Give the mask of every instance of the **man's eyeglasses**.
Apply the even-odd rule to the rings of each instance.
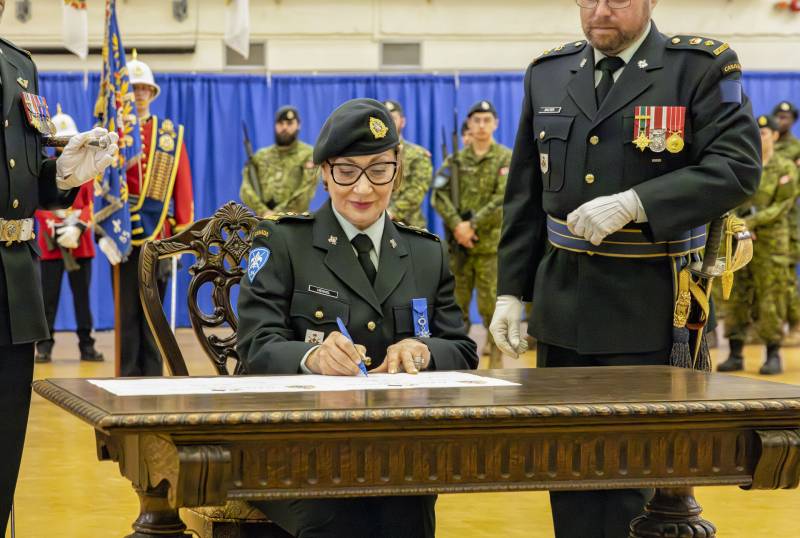
[[[632,0],[607,0],[606,3],[610,9],[623,9],[627,8],[631,6]],[[597,7],[601,0],[576,0],[577,5],[582,8],[589,9],[593,9]]]
[[[383,161],[374,163],[364,168],[354,164],[346,163],[334,163],[327,161],[331,169],[332,178],[335,183],[341,186],[349,186],[354,184],[359,180],[362,175],[366,175],[367,179],[374,185],[380,186],[390,183],[394,178],[397,172],[398,162],[394,161]]]

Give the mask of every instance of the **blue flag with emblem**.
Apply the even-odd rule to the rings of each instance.
[[[135,165],[141,153],[141,141],[139,125],[134,106],[134,95],[127,71],[125,54],[116,15],[116,0],[106,0],[105,33],[102,50],[103,64],[101,82],[95,109],[95,117],[102,126],[119,134],[119,153],[117,159],[95,183],[95,223],[115,242],[124,258],[131,252],[131,225],[126,176],[126,171],[129,166]]]

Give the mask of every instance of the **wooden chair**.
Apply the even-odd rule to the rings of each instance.
[[[241,265],[246,260],[255,230],[261,220],[240,204],[229,202],[216,211],[212,217],[198,221],[182,232],[168,239],[151,241],[143,245],[139,260],[140,296],[146,317],[158,348],[172,376],[189,376],[185,360],[165,315],[157,285],[158,261],[182,254],[193,254],[196,260],[189,268],[191,279],[187,295],[191,324],[200,343],[219,375],[230,375],[229,363],[233,363],[233,375],[245,373],[245,366],[235,349],[238,320],[231,301],[231,292],[239,283],[246,270]],[[245,502],[233,501],[224,506],[182,509],[181,515],[188,528],[198,532],[202,538],[246,538],[254,536],[280,538],[289,537],[286,533],[272,523],[259,511]],[[204,312],[199,305],[200,290],[210,285],[213,308],[212,312]],[[219,335],[219,328],[224,331],[223,337]]]

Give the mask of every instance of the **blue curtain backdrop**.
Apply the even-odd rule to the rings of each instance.
[[[435,167],[442,162],[441,129],[445,126],[449,134],[453,127],[453,109],[458,108],[460,120],[472,104],[481,99],[491,100],[499,111],[500,122],[496,137],[501,144],[513,145],[523,93],[521,72],[482,74],[438,75],[431,74],[322,76],[308,75],[259,76],[212,74],[160,74],[155,78],[163,91],[151,108],[155,114],[172,118],[186,125],[186,143],[193,171],[196,219],[208,216],[228,200],[237,200],[244,158],[241,121],[247,121],[255,148],[273,144],[273,112],[280,105],[293,104],[299,108],[302,121],[301,139],[312,144],[325,119],[333,109],[347,99],[361,97],[399,100],[404,106],[407,117],[406,138],[431,150]],[[40,73],[41,89],[54,113],[56,102],[74,118],[80,130],[91,127],[99,74]],[[757,114],[770,112],[777,101],[787,99],[800,104],[800,73],[747,73],[743,80]],[[102,254],[98,254],[94,266],[91,298],[96,328],[100,330],[114,327],[110,269]],[[75,325],[69,286],[64,283],[56,326],[58,330],[73,330]],[[185,295],[189,276],[184,268],[178,277],[178,326],[189,326]],[[441,222],[425,201],[425,210],[431,230],[442,232]],[[320,187],[311,209],[319,207],[327,197]],[[479,320],[473,306],[472,318]]]

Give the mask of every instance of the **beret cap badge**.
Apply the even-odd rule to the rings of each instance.
[[[370,117],[369,120],[369,125],[370,131],[376,139],[380,139],[385,138],[388,132],[388,128],[383,121],[378,118]]]

